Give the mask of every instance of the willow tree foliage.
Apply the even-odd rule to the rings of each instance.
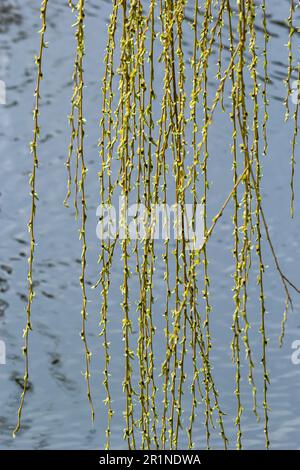
[[[230,445],[224,423],[224,410],[213,372],[212,353],[215,344],[211,329],[212,294],[207,246],[225,210],[232,210],[233,301],[231,350],[235,371],[236,416],[232,417],[236,430],[236,447],[241,450],[243,443],[243,412],[245,407],[241,387],[244,371],[242,361],[246,360],[246,374],[253,396],[253,413],[264,420],[265,446],[270,447],[268,392],[270,382],[267,357],[268,336],[266,326],[265,271],[263,243],[271,252],[286,301],[280,344],[283,340],[288,308],[292,307],[291,290],[300,291],[285,275],[279,263],[265,216],[261,191],[262,159],[268,158],[268,108],[268,65],[269,26],[266,0],[112,0],[102,83],[102,104],[99,132],[99,203],[112,204],[116,195],[149,208],[154,204],[175,202],[182,208],[187,200],[203,204],[204,242],[195,250],[187,250],[183,217],[178,223],[183,235],[172,247],[169,240],[164,241],[162,254],[157,248],[157,241],[146,236],[141,240],[130,240],[130,236],[104,240],[99,243],[99,278],[94,287],[99,290],[101,335],[103,340],[105,405],[107,409],[106,448],[110,448],[111,428],[114,413],[110,377],[114,372],[110,366],[110,297],[111,275],[114,262],[121,263],[115,247],[120,247],[123,270],[121,311],[124,346],[124,368],[123,391],[125,397],[124,436],[129,449],[177,449],[182,433],[187,433],[190,449],[198,445],[199,435],[193,429],[202,425],[207,448],[211,447],[211,432],[217,426],[224,449]],[[80,238],[82,243],[80,285],[82,296],[82,323],[81,336],[84,346],[87,394],[93,420],[94,412],[90,382],[90,353],[86,331],[87,312],[86,265],[86,208],[85,119],[84,112],[85,0],[68,3],[77,19],[74,26],[76,46],[70,116],[70,141],[66,164],[68,179],[65,206],[72,199],[80,226]],[[19,430],[29,375],[29,336],[31,329],[31,308],[34,295],[33,278],[33,261],[35,245],[34,226],[36,207],[36,181],[38,164],[39,112],[47,17],[48,0],[43,0],[41,6],[40,47],[36,58],[37,74],[35,96],[33,140],[31,144],[33,166],[30,181],[32,203],[29,223],[30,243],[27,318],[24,333],[25,376],[15,433]],[[223,110],[222,119],[230,124],[232,132],[227,161],[232,171],[232,188],[223,204],[211,220],[207,208],[210,195],[208,166],[218,164],[210,149],[210,133],[217,110]],[[298,101],[292,114],[289,104],[294,70],[300,76],[300,66],[294,64],[293,52],[295,1],[290,0],[286,91],[286,119],[294,119],[291,155],[291,215],[294,215],[295,192],[294,185],[299,106]],[[257,295],[260,306],[261,363],[255,364],[249,333],[248,297],[249,279],[254,275],[257,279]],[[154,277],[158,262],[164,265],[164,360],[159,364],[155,348],[156,323]],[[184,45],[188,29],[192,29],[193,51],[187,55]],[[262,393],[258,396],[254,368],[261,370]],[[190,394],[190,404],[183,419],[183,394]],[[132,319],[138,320],[138,340],[132,334]],[[135,305],[132,300],[132,278],[139,294]],[[263,31],[263,42],[258,43],[257,28]],[[193,5],[193,17],[187,16],[186,7]],[[132,377],[138,373],[138,384]]]

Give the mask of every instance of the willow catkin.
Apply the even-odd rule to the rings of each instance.
[[[41,24],[40,35],[40,45],[38,54],[35,58],[35,62],[37,69],[37,74],[35,90],[35,103],[33,111],[34,128],[33,133],[33,139],[30,145],[33,161],[32,172],[30,176],[31,210],[28,226],[30,237],[30,252],[28,262],[29,266],[28,271],[28,296],[26,312],[26,325],[23,331],[24,342],[23,353],[25,360],[25,368],[23,388],[18,414],[18,419],[17,424],[13,432],[14,437],[20,429],[22,414],[26,393],[28,388],[29,374],[29,334],[32,329],[31,318],[31,310],[34,297],[33,268],[35,245],[35,232],[34,227],[36,211],[36,202],[38,198],[36,190],[36,175],[39,163],[38,156],[38,143],[40,132],[39,122],[41,82],[43,78],[42,66],[44,49],[48,46],[45,41],[45,36],[47,24],[47,14],[48,0],[42,0],[40,11]]]

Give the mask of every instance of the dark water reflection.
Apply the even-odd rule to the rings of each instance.
[[[28,146],[32,129],[31,115],[34,74],[33,58],[37,47],[39,20],[35,3],[29,0],[13,2],[14,8],[7,8],[8,1],[0,0],[0,79],[7,83],[7,106],[0,106],[0,149],[1,159],[0,212],[1,234],[0,261],[0,339],[5,340],[7,349],[7,365],[0,365],[0,445],[1,449],[42,448],[99,448],[104,442],[103,390],[101,386],[103,361],[101,343],[98,337],[99,307],[99,292],[89,292],[89,329],[93,360],[92,380],[97,413],[95,427],[90,424],[84,381],[80,373],[84,369],[80,336],[80,291],[78,287],[80,245],[72,210],[66,211],[62,204],[65,194],[65,172],[64,163],[69,132],[67,118],[70,107],[70,79],[72,71],[73,32],[70,25],[75,21],[65,2],[56,0],[50,2],[47,59],[45,63],[41,123],[42,132],[38,181],[39,204],[37,218],[37,248],[35,274],[37,296],[33,310],[34,333],[31,337],[31,381],[25,410],[23,430],[15,441],[11,437],[22,383],[21,332],[24,322],[28,247],[26,226],[29,210],[28,174],[30,169]],[[297,216],[292,223],[289,218],[289,186],[291,125],[283,124],[285,88],[283,82],[287,72],[286,47],[288,32],[284,19],[288,16],[289,0],[268,1],[270,38],[269,53],[271,86],[270,91],[269,157],[264,164],[263,192],[265,209],[280,261],[289,277],[299,284],[300,248],[300,206],[297,201]],[[268,310],[269,362],[270,375],[271,439],[273,448],[300,448],[300,367],[291,363],[291,343],[300,338],[300,299],[295,298],[294,311],[290,316],[284,348],[279,350],[277,341],[284,304],[283,294],[269,251],[264,249],[267,268],[266,289]],[[215,378],[222,395],[222,405],[227,414],[225,419],[231,445],[235,443],[232,419],[235,412],[235,399],[233,391],[234,370],[230,353],[232,304],[231,291],[233,266],[230,243],[232,227],[229,211],[223,218],[209,247],[213,306],[212,323],[214,343],[213,357]],[[98,167],[97,145],[100,102],[99,96],[105,43],[105,29],[111,2],[87,1],[86,112],[88,117],[87,130],[88,197],[89,215],[88,226],[89,252],[88,277],[90,284],[96,280],[98,271],[96,263],[98,244],[95,234],[98,193],[97,171]],[[120,286],[121,273],[116,263],[113,273],[111,316],[111,380],[115,411],[112,441],[113,447],[122,447],[123,416],[122,377],[123,363],[121,335]],[[230,188],[231,180],[229,158],[230,125],[218,114],[221,125],[214,125],[211,134],[211,163],[209,169],[211,184],[211,214],[219,208]],[[251,394],[245,382],[243,386],[245,447],[264,447],[262,424],[257,424],[251,412]],[[259,312],[254,281],[249,290],[252,326],[251,335],[256,363],[260,362]],[[155,315],[160,318],[162,267],[158,266],[154,286],[157,297]],[[196,428],[197,445],[203,445],[202,430],[203,415],[200,409]],[[260,370],[255,373],[261,401]],[[216,432],[212,444],[220,446],[219,438]],[[192,7],[188,5],[187,18],[192,17]],[[191,48],[190,36],[186,44],[187,54]],[[157,340],[163,337],[160,326],[157,333]],[[181,447],[186,447],[186,438],[183,434]],[[263,41],[262,31],[258,30],[258,40]]]

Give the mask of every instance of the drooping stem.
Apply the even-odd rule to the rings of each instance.
[[[28,227],[30,238],[30,252],[28,262],[28,295],[26,313],[26,324],[23,333],[24,342],[23,353],[25,360],[25,368],[23,388],[20,404],[18,411],[18,417],[17,424],[13,432],[14,437],[20,429],[22,413],[29,382],[29,335],[32,330],[31,315],[32,304],[34,297],[33,267],[35,247],[36,243],[35,238],[35,228],[36,202],[38,198],[36,190],[36,176],[39,162],[38,155],[38,142],[40,134],[39,119],[41,92],[41,82],[43,78],[43,74],[42,67],[44,50],[47,46],[45,40],[45,36],[47,24],[47,14],[48,0],[42,0],[40,11],[41,24],[40,35],[40,43],[38,55],[34,58],[37,69],[37,74],[35,90],[35,103],[33,111],[34,130],[33,131],[33,139],[30,145],[33,163],[32,171],[30,177],[31,209],[30,217]]]
[[[86,178],[87,170],[85,163],[84,148],[85,126],[85,121],[83,107],[84,74],[83,65],[83,60],[85,51],[84,40],[85,0],[79,0],[77,7],[78,16],[76,25],[77,29],[76,33],[77,43],[76,63],[78,82],[77,87],[75,82],[77,97],[77,161],[80,165],[81,169],[81,178],[78,184],[78,189],[81,196],[81,225],[79,238],[82,244],[81,261],[81,274],[79,280],[81,288],[82,298],[82,307],[81,311],[82,321],[81,338],[83,342],[85,354],[85,364],[86,368],[84,373],[87,387],[87,395],[90,406],[92,421],[95,414],[91,395],[90,376],[90,369],[91,353],[88,346],[86,330],[87,312],[87,304],[86,283],[85,279],[86,271],[86,255],[87,251],[86,230],[87,209],[86,204],[85,182]]]

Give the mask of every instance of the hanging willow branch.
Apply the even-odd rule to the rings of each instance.
[[[30,238],[30,253],[28,261],[29,266],[28,271],[28,296],[26,314],[27,319],[25,328],[23,332],[24,341],[23,354],[25,358],[25,368],[23,390],[20,405],[18,412],[18,421],[13,433],[14,437],[19,430],[21,425],[22,413],[29,380],[29,334],[32,329],[31,318],[31,309],[34,296],[33,269],[33,265],[35,246],[35,235],[34,226],[36,211],[36,202],[38,198],[36,190],[36,175],[39,163],[38,156],[38,141],[40,133],[39,120],[40,97],[41,82],[43,78],[42,67],[43,56],[44,50],[47,46],[45,39],[48,0],[43,0],[41,5],[40,14],[41,19],[40,42],[39,53],[35,58],[35,62],[37,69],[37,74],[35,92],[35,103],[33,111],[34,128],[33,135],[33,140],[30,145],[31,152],[33,157],[33,165],[32,172],[30,176],[31,202],[31,212],[28,227]]]
[[[85,51],[85,35],[84,31],[85,9],[85,0],[78,0],[76,7],[71,1],[69,4],[73,10],[76,9],[77,13],[77,18],[74,26],[76,29],[76,51],[73,76],[73,83],[74,83],[71,107],[71,113],[69,116],[69,120],[71,131],[71,135],[66,165],[68,174],[68,184],[67,193],[64,203],[68,208],[68,201],[71,195],[72,181],[72,174],[71,163],[73,156],[75,159],[74,194],[74,204],[76,219],[80,216],[81,226],[79,232],[79,237],[82,246],[81,257],[81,272],[79,280],[82,298],[82,306],[81,310],[82,322],[80,335],[84,346],[85,358],[85,370],[84,375],[87,387],[87,396],[91,411],[91,416],[93,421],[95,415],[93,403],[91,395],[90,378],[90,368],[91,354],[88,344],[86,331],[87,311],[87,299],[85,275],[86,271],[86,254],[87,250],[86,233],[86,226],[87,212],[85,183],[87,171],[84,152],[85,124],[85,120],[83,107],[84,93],[84,74],[83,63]],[[78,207],[78,199],[80,195],[80,210]]]

